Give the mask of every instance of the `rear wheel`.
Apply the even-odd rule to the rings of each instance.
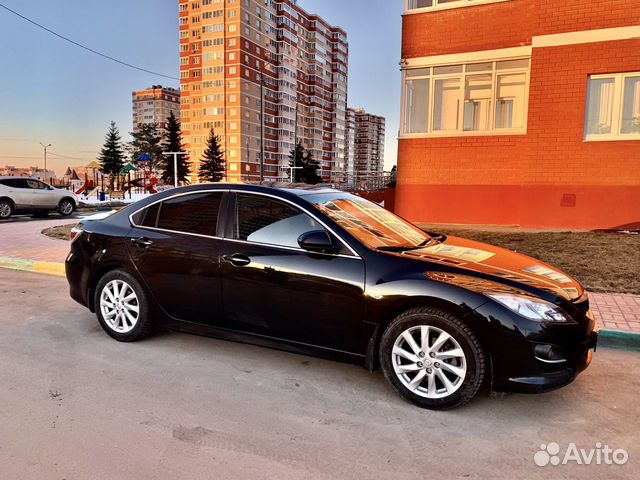
[[[150,317],[150,307],[145,291],[134,277],[125,272],[117,270],[108,273],[99,281],[95,295],[96,315],[103,329],[111,336],[120,342],[131,342],[143,339],[152,333],[152,321]]]
[[[58,212],[63,216],[67,216],[71,215],[74,211],[76,206],[74,201],[70,199],[63,199],[60,203],[58,208]]]
[[[478,340],[472,330],[454,315],[435,308],[419,308],[408,311],[397,317],[387,328],[382,339],[380,349],[380,360],[385,375],[396,391],[407,400],[423,408],[441,410],[459,407],[470,401],[478,392],[485,376],[485,356]]]
[[[5,199],[1,199],[0,202],[0,219],[6,219],[10,218],[13,213],[13,205],[11,201]]]

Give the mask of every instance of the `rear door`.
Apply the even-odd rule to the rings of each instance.
[[[9,196],[15,204],[17,208],[33,208],[33,198],[30,194],[30,188],[26,178],[11,178],[2,180],[2,182],[7,188]]]
[[[220,273],[220,260],[222,241],[218,234],[218,224],[224,192],[220,191],[211,191],[178,195],[150,206],[132,216],[134,227],[130,233],[129,250],[133,262],[158,303],[172,317],[179,320],[202,324],[217,325],[222,316]]]

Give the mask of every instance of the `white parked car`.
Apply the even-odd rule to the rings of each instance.
[[[29,213],[37,215],[55,211],[64,216],[71,215],[80,203],[79,199],[74,192],[55,188],[41,181],[25,177],[0,177],[0,219],[6,219],[15,214]]]

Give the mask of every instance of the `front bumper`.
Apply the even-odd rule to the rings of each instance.
[[[599,330],[598,322],[591,312],[576,314],[575,324],[550,324],[528,321],[493,303],[482,305],[476,312],[492,322],[506,314],[511,317],[509,322],[502,322],[503,325],[511,323],[511,330],[502,329],[497,345],[491,346],[492,390],[525,393],[542,393],[563,387],[574,381],[576,377],[590,365],[596,348]],[[548,357],[540,354],[540,349],[545,352],[552,352]]]

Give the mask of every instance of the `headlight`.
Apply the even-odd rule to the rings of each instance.
[[[488,296],[518,314],[532,320],[565,323],[571,321],[561,309],[555,305],[545,301],[524,296],[500,294],[489,294]]]

